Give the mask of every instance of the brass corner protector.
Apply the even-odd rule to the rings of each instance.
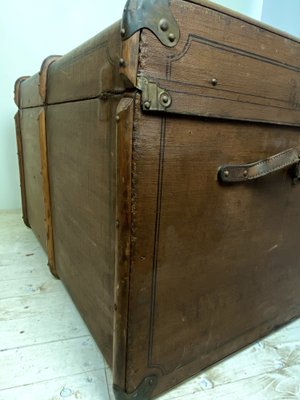
[[[127,0],[124,10],[121,29],[121,35],[124,40],[129,38],[136,32],[144,28],[151,30],[164,45],[168,47],[174,47],[178,43],[180,36],[180,32],[178,24],[170,10],[169,4],[169,0]]]
[[[124,392],[124,391],[117,386],[115,385],[113,386],[115,398],[117,400],[150,400],[152,393],[155,388],[157,384],[158,380],[157,376],[153,375],[152,376],[146,377],[135,391],[129,394]]]

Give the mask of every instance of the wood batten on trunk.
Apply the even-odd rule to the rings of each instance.
[[[47,244],[48,264],[52,274],[56,277],[58,277],[55,262],[55,257],[53,235],[52,215],[51,208],[51,200],[49,180],[48,155],[47,146],[46,123],[46,114],[44,109],[39,114],[39,139],[40,145],[41,167],[41,172],[43,179],[44,207],[45,205],[45,224],[47,239]]]
[[[126,384],[126,374],[127,342],[128,338],[127,329],[129,302],[131,251],[131,199],[132,195],[131,191],[132,169],[131,171],[132,148],[132,138],[131,131],[127,128],[133,126],[135,98],[123,98],[118,105],[116,116],[117,124],[117,147],[116,145],[117,174],[116,189],[117,187],[116,208],[116,218],[115,222],[116,230],[116,238],[115,283],[114,306],[114,329],[113,352],[113,376],[115,385],[124,388]]]
[[[19,172],[20,180],[21,197],[22,207],[22,212],[23,220],[25,225],[30,228],[29,219],[28,221],[27,202],[26,198],[25,177],[24,162],[23,149],[21,129],[20,115],[21,111],[18,111],[15,116],[15,121],[16,137],[18,157]]]
[[[19,164],[20,172],[23,215],[25,215],[27,225],[31,227],[44,248],[48,255],[50,271],[57,278],[57,272],[55,267],[55,263],[53,242],[50,191],[48,177],[47,154],[46,111],[47,95],[47,84],[48,70],[51,64],[60,58],[60,56],[49,56],[43,61],[40,72],[31,77],[22,77],[17,80],[15,86],[15,101],[20,110],[16,117],[17,129],[17,137],[19,157]],[[27,205],[28,201],[31,205],[28,217]],[[25,156],[23,153],[25,147]],[[26,185],[28,188],[26,193]]]

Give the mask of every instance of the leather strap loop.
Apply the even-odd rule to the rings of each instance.
[[[228,183],[243,182],[260,178],[267,175],[271,173],[291,166],[295,164],[299,164],[299,154],[297,150],[292,148],[282,152],[260,161],[255,162],[247,164],[235,165],[234,164],[224,165],[220,167],[218,173],[219,179],[223,182]],[[299,178],[298,174],[299,168],[295,168],[295,179]]]

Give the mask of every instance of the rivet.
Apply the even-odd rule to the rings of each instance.
[[[170,41],[170,42],[174,42],[176,38],[174,34],[172,33],[171,32],[168,36],[168,37]]]
[[[229,177],[229,172],[227,169],[225,172],[224,170],[224,175],[225,177]]]
[[[122,57],[119,61],[120,68],[121,67],[125,67],[126,65],[126,63],[124,59]]]
[[[120,116],[117,115],[116,117],[116,121],[119,122],[120,120]]]
[[[165,19],[161,19],[160,22],[160,29],[165,32],[169,29],[169,24],[167,20]]]
[[[217,79],[215,78],[214,77],[211,81],[211,84],[214,86],[216,86],[218,83]]]
[[[169,98],[167,94],[166,94],[161,97],[163,98],[161,98],[163,103],[166,104],[169,102]]]
[[[121,37],[124,37],[126,32],[124,28],[122,28],[120,34],[121,32]]]
[[[243,175],[245,177],[249,176],[248,175],[248,171],[246,170],[244,170]]]
[[[152,104],[148,101],[144,102],[144,108],[146,109],[150,109],[151,105]]]

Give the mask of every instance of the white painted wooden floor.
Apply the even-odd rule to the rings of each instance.
[[[0,269],[1,273],[0,288],[0,400],[73,400],[77,399],[92,400],[114,400],[111,388],[111,376],[98,349],[60,281],[54,279],[48,271],[46,257],[31,231],[23,225],[19,212],[2,213],[0,215]],[[160,398],[160,400],[283,400],[300,399],[300,321],[298,320],[258,343],[208,370]]]

